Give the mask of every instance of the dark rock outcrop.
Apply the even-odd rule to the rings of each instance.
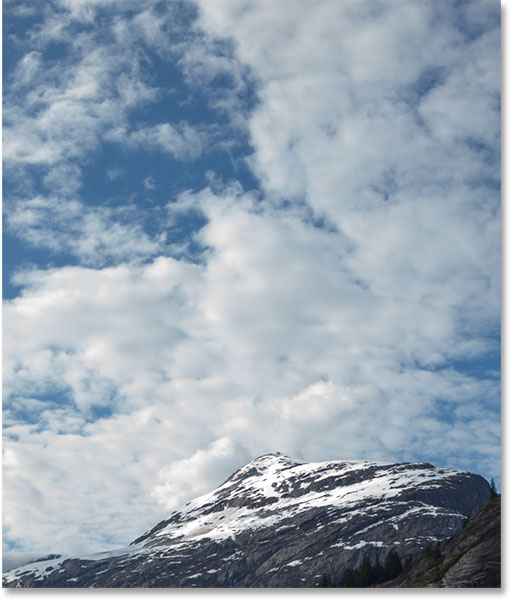
[[[337,461],[318,463],[306,463],[276,453],[260,457],[239,470],[214,491],[190,502],[122,550],[82,557],[63,557],[14,569],[3,575],[5,587],[309,587],[315,584],[324,572],[333,574],[338,581],[345,569],[357,567],[365,554],[373,561],[376,555],[383,559],[391,549],[396,549],[402,559],[419,556],[428,546],[442,542],[461,529],[469,513],[490,495],[489,484],[480,476],[451,469],[441,469],[427,463],[380,463],[365,461]]]
[[[383,587],[484,588],[501,587],[501,504],[500,497],[496,496],[483,503],[472,513],[462,529],[446,542],[431,548],[422,556],[415,560],[407,570],[397,578],[382,585]]]

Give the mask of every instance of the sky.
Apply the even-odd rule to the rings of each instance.
[[[127,544],[187,500],[215,488],[236,469],[262,453],[279,451],[304,460],[363,459],[386,461],[426,461],[500,479],[500,3],[495,1],[203,0],[185,2],[161,0],[4,0],[3,5],[3,455],[3,542],[6,556],[96,552]]]

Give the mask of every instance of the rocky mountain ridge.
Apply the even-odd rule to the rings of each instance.
[[[386,463],[367,461],[333,461],[307,464],[276,452],[258,458],[237,471],[215,490],[191,501],[134,541],[130,546],[115,551],[80,557],[60,557],[13,569],[3,576],[5,587],[313,587],[323,572],[338,572],[358,565],[364,555],[384,557],[391,549],[397,549],[402,559],[419,555],[429,546],[448,539],[463,526],[467,516],[490,495],[489,484],[480,476],[451,469],[442,469],[427,463]]]
[[[397,578],[382,585],[381,587],[396,587],[415,588],[420,587],[443,588],[492,588],[501,586],[501,498],[496,494],[473,511],[462,529],[445,542],[432,547],[422,556],[413,561],[409,568]]]

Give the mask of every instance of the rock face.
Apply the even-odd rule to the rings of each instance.
[[[409,569],[395,580],[386,583],[381,587],[408,587],[489,588],[501,586],[501,499],[497,496],[485,502],[473,512],[462,529],[446,542],[430,550],[423,556],[414,561]]]
[[[402,559],[419,555],[432,544],[446,540],[462,527],[470,513],[490,496],[489,484],[480,476],[451,469],[441,469],[427,463],[386,463],[363,461],[341,461],[306,463],[276,453],[262,456],[240,469],[214,491],[190,502],[126,547],[116,551],[80,557],[60,557],[19,567],[4,574],[3,584],[10,587],[314,587],[323,572],[333,573],[338,580],[346,567],[358,567],[365,553],[374,561],[376,552],[382,560],[391,549],[396,549]]]

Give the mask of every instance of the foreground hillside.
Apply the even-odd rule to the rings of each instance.
[[[345,570],[358,567],[363,559],[385,558],[390,551],[396,551],[402,561],[421,555],[429,546],[445,541],[462,528],[467,516],[490,496],[489,484],[480,476],[451,469],[442,469],[427,463],[386,463],[363,461],[338,461],[308,463],[276,453],[260,457],[240,469],[214,491],[190,502],[126,547],[115,551],[80,557],[58,557],[17,568],[4,574],[4,586],[11,587],[311,587],[318,583],[323,573],[331,573],[337,585]]]
[[[466,587],[487,588],[501,586],[501,498],[497,496],[485,502],[473,512],[462,529],[449,540],[432,548],[421,557],[413,562],[407,570],[397,578],[383,585],[383,587],[451,587],[462,588]]]

